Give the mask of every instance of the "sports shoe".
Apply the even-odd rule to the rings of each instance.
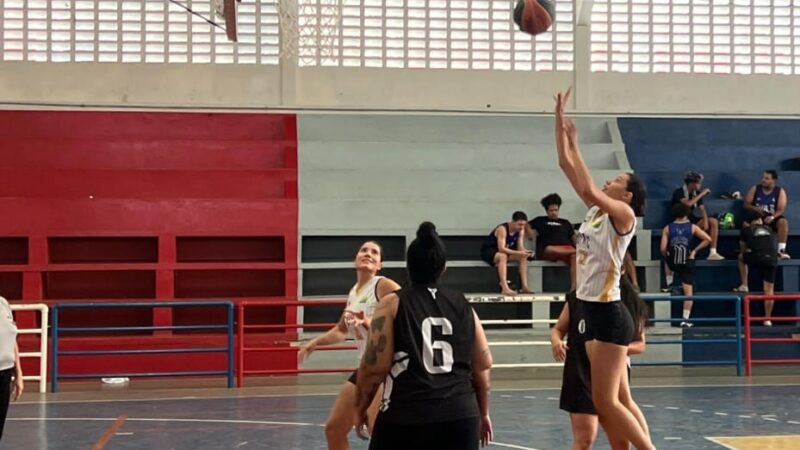
[[[768,327],[772,327],[773,324],[772,324],[771,320],[768,320],[764,321],[764,326]]]
[[[714,261],[726,260],[724,259],[726,258],[716,252],[715,252],[708,254],[707,260]]]
[[[748,286],[741,285],[733,289],[734,292],[745,293],[747,293],[749,290]]]
[[[661,288],[661,292],[667,293],[671,292],[672,288],[671,286],[666,286],[668,287]]]
[[[680,322],[680,327],[683,328],[691,328],[693,325],[693,323],[687,321],[684,321]]]
[[[778,255],[780,259],[785,260],[791,259],[791,256],[784,250],[779,250]]]

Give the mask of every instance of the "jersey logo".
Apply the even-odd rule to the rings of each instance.
[[[409,355],[405,352],[399,351],[394,354],[393,365],[384,382],[384,391],[379,410],[382,412],[388,411],[391,400],[391,396],[395,381],[399,375],[407,370],[409,363]]]
[[[585,334],[586,328],[585,319],[581,319],[578,324],[578,331],[581,335]]]
[[[436,296],[438,289],[434,288],[427,288],[428,290],[431,294],[433,299],[436,299]]]
[[[368,296],[366,295],[359,300],[359,303],[363,304],[367,302],[368,300]]]

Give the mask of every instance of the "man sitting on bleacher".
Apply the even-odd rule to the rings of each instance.
[[[672,204],[681,203],[691,208],[691,212],[689,218],[692,224],[699,226],[702,230],[710,235],[711,241],[709,254],[707,260],[724,260],[725,258],[717,252],[717,243],[719,231],[719,221],[715,218],[709,217],[703,203],[703,198],[710,193],[710,189],[706,188],[701,191],[702,185],[703,175],[694,171],[688,171],[684,178],[684,184],[675,190],[672,197]],[[667,278],[672,278],[669,274]]]
[[[746,211],[754,213],[761,218],[764,224],[770,226],[778,235],[778,256],[782,259],[791,259],[786,250],[789,228],[788,221],[784,215],[788,202],[786,190],[776,185],[778,175],[775,170],[766,170],[763,174],[761,184],[751,187],[744,199],[744,207]]]
[[[567,220],[559,217],[562,200],[556,192],[543,197],[540,202],[547,215],[536,217],[527,224],[528,241],[536,238],[535,251],[538,259],[556,262],[561,261],[570,266],[570,290],[574,290],[576,285],[575,260],[576,251],[575,242],[575,231],[571,223]]]
[[[511,221],[497,225],[487,237],[484,242],[481,249],[481,256],[482,260],[493,266],[497,267],[498,276],[502,294],[512,296],[517,293],[509,287],[507,276],[508,261],[517,261],[519,265],[519,272],[521,284],[521,293],[533,293],[528,284],[527,263],[528,259],[533,257],[533,252],[525,249],[523,242],[527,220],[527,215],[520,210],[513,213]]]

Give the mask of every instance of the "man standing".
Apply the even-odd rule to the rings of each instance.
[[[774,284],[776,276],[778,256],[775,234],[771,226],[764,224],[760,214],[752,211],[749,224],[746,224],[741,233],[740,244],[742,257],[740,261],[750,267],[755,267],[762,272],[764,295],[769,296],[774,295]],[[771,318],[775,300],[765,300],[765,326],[772,326]],[[746,287],[746,277],[744,283]]]

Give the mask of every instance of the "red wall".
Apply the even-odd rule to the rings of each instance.
[[[296,117],[292,115],[268,114],[50,111],[0,111],[0,217],[0,295],[29,302],[136,299],[294,297],[297,291],[297,246],[298,226]],[[68,326],[103,325],[167,325],[220,321],[221,315],[212,311],[176,311],[161,307],[156,311],[129,310],[112,314],[70,311],[61,321]],[[258,322],[295,321],[294,311],[272,310]],[[33,325],[30,316],[21,316],[22,325]],[[90,346],[93,340],[75,339],[82,346]],[[160,332],[159,340],[172,334]]]

